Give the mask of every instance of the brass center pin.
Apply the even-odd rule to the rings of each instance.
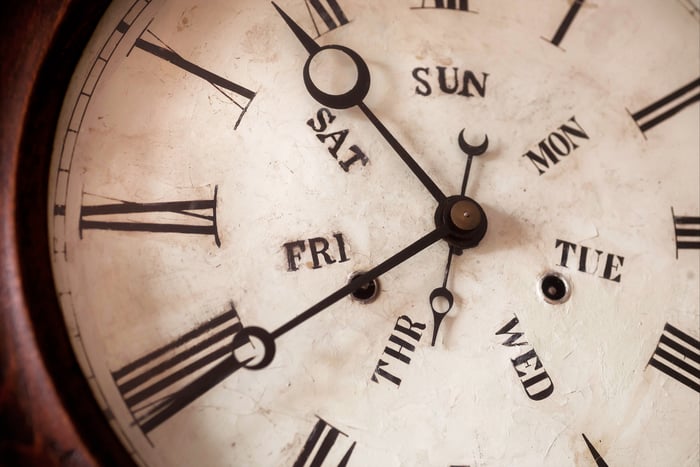
[[[477,204],[470,200],[460,200],[453,205],[450,211],[450,218],[453,224],[458,228],[465,231],[469,231],[474,229],[481,224],[481,214]]]

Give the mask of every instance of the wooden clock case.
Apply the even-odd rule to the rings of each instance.
[[[109,2],[105,0],[5,0],[0,9],[0,209],[0,466],[58,466],[133,465],[131,458],[111,430],[102,411],[95,400],[72,352],[53,285],[50,264],[50,246],[47,230],[47,196],[50,160],[56,123],[66,88],[82,51]]]

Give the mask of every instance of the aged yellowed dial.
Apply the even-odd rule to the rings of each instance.
[[[700,110],[700,35],[697,1],[491,1],[252,0],[200,1],[115,1],[98,26],[67,90],[54,144],[48,204],[51,248],[56,289],[78,360],[112,426],[137,464],[231,466],[695,466],[700,460]]]

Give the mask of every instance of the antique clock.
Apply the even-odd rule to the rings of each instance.
[[[431,0],[207,0],[123,0],[112,2],[58,1],[3,6],[2,233],[2,462],[9,465],[278,466],[698,466],[700,459],[700,8],[698,0]]]

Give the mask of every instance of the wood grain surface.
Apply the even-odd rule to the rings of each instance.
[[[56,120],[72,70],[100,15],[109,3],[105,0],[8,0],[0,8],[0,199],[0,466],[66,466],[133,465],[128,455],[110,429],[103,412],[93,399],[70,348],[51,277],[49,243],[47,235],[47,191],[49,162]]]

